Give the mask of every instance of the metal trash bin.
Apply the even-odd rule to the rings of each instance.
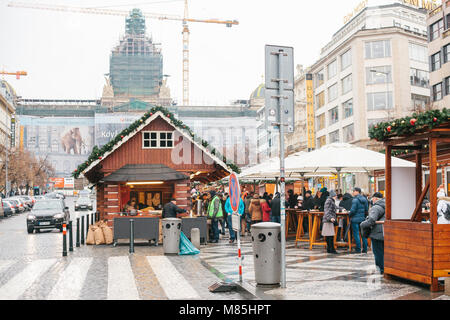
[[[181,227],[182,220],[175,218],[168,218],[162,220],[163,235],[163,244],[164,254],[179,254]]]
[[[264,223],[259,223],[252,226],[251,229],[253,248],[254,266],[256,283],[259,285],[275,285],[280,284],[281,280],[281,224],[268,222]]]

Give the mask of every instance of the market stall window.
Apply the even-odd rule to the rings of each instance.
[[[174,146],[173,136],[173,132],[161,132],[147,131],[142,133],[143,141],[143,149],[154,149],[169,148],[173,148]]]

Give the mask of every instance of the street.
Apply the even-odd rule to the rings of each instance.
[[[414,284],[384,279],[375,272],[372,252],[366,255],[349,255],[342,251],[337,257],[331,258],[321,249],[310,250],[302,245],[296,249],[292,241],[287,244],[287,289],[268,287],[258,287],[254,280],[252,245],[250,237],[245,237],[243,241],[244,271],[244,282],[240,291],[228,293],[211,293],[207,288],[213,284],[223,280],[238,281],[237,257],[237,248],[226,241],[216,245],[202,246],[201,254],[197,256],[164,256],[162,246],[154,247],[137,243],[135,247],[135,254],[130,255],[128,244],[120,244],[116,247],[110,246],[87,246],[75,247],[75,232],[74,236],[74,252],[69,252],[67,257],[62,257],[62,234],[56,230],[28,234],[26,230],[26,213],[0,220],[0,240],[4,245],[0,253],[0,299],[41,300],[142,300],[260,300],[318,299],[337,300],[367,299],[372,300],[415,299],[428,300],[449,298],[441,293],[431,293],[425,288]],[[74,198],[68,197],[65,202],[71,210],[71,219],[75,221],[78,216],[86,215],[87,211],[74,212],[73,207]]]
[[[0,252],[0,299],[43,300],[63,299],[84,300],[104,300],[108,299],[121,300],[154,300],[207,299],[226,300],[255,299],[245,292],[222,293],[212,294],[207,287],[221,280],[204,266],[198,257],[164,256],[162,246],[154,247],[135,245],[135,254],[130,256],[128,245],[110,246],[89,246],[83,245],[79,248],[75,248],[75,232],[74,236],[74,252],[69,252],[68,257],[62,258],[62,234],[56,230],[28,234],[26,228],[26,212],[0,220],[0,238],[3,248]],[[71,219],[76,222],[76,217],[87,213],[87,211],[74,212],[73,205],[74,198],[67,197],[66,204],[71,210]]]

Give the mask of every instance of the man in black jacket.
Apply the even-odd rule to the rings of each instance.
[[[173,199],[172,197],[171,202],[170,202],[165,205],[164,206],[162,214],[162,218],[177,218],[177,215],[182,213],[186,213],[187,211],[184,209],[179,208],[176,204],[176,199]]]

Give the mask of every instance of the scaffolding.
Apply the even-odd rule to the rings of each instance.
[[[142,97],[158,95],[163,83],[163,59],[161,49],[157,48],[152,39],[146,36],[146,30],[145,19],[142,13],[139,9],[133,9],[126,21],[126,34],[120,41],[119,45],[113,50],[110,59],[110,80],[114,92],[114,96]]]

